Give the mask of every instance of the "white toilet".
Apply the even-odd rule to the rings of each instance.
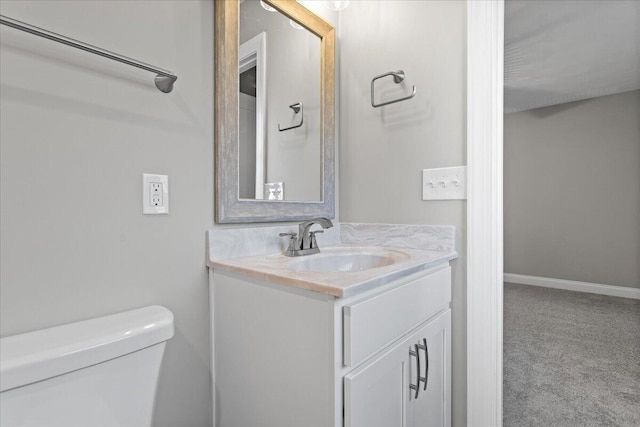
[[[166,341],[174,335],[173,313],[160,305],[144,308],[0,339],[0,427],[26,426],[39,427],[147,427],[151,427],[158,376]]]

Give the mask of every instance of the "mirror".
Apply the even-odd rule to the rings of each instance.
[[[297,2],[289,0],[255,0],[233,1],[215,1],[216,27],[215,93],[216,121],[216,219],[217,223],[284,221],[300,220],[318,216],[334,217],[334,78],[335,32],[332,26]]]
[[[321,172],[320,68],[320,38],[284,15],[274,8],[257,0],[241,1],[239,15],[239,192],[240,199],[255,199],[305,201],[321,201]]]

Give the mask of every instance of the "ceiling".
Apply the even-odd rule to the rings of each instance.
[[[514,112],[640,89],[640,0],[550,0],[544,1],[522,0],[507,0],[505,6],[505,113]]]

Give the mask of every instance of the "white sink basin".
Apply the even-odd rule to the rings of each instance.
[[[410,255],[397,251],[363,252],[359,251],[357,252],[335,252],[323,253],[302,257],[298,260],[288,263],[285,267],[297,271],[332,271],[355,272],[387,266],[409,258]]]

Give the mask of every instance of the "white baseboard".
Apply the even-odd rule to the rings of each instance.
[[[508,273],[504,273],[504,282],[545,287],[559,289],[590,293],[612,296],[635,299],[640,299],[640,288],[635,288],[609,285],[567,280],[532,276]]]

